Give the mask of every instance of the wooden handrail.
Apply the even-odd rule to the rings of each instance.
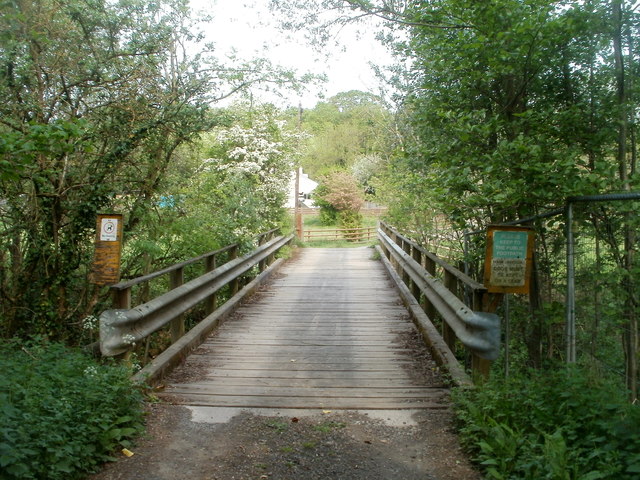
[[[161,276],[183,268],[187,266],[209,258],[228,251],[237,248],[238,244],[232,244],[217,250],[209,252],[204,254],[176,264],[146,275],[114,284],[109,287],[112,290],[124,290],[136,285],[146,282]]]

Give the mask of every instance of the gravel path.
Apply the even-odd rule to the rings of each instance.
[[[451,413],[447,410],[427,410],[403,412],[302,412],[298,417],[242,412],[219,412],[207,418],[206,412],[196,411],[187,407],[153,403],[150,407],[148,434],[133,449],[134,455],[105,466],[102,472],[89,478],[93,480],[164,480],[187,479],[197,480],[302,479],[308,480],[323,479],[358,480],[386,479],[419,480],[478,480],[482,477],[474,470],[460,449],[451,424]]]

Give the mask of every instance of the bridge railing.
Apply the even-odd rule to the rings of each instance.
[[[256,236],[258,247],[242,257],[237,257],[238,245],[234,244],[228,246],[144,276],[116,284],[110,287],[114,294],[114,308],[103,312],[100,317],[100,351],[105,356],[116,356],[130,351],[137,343],[171,323],[171,341],[173,345],[180,340],[185,333],[184,313],[204,302],[207,315],[213,314],[217,307],[216,293],[229,284],[232,300],[239,290],[239,279],[255,267],[262,273],[273,261],[276,253],[283,247],[292,241],[294,235],[284,236],[275,236],[277,228]],[[131,287],[151,280],[164,275],[170,275],[170,290],[136,307],[131,308]],[[205,274],[184,283],[184,268],[198,262],[205,262]],[[220,266],[216,265],[216,259],[223,253],[228,253],[226,262]]]
[[[419,323],[432,346],[441,353],[439,361],[446,364],[450,369],[463,371],[455,358],[456,342],[460,341],[471,354],[473,375],[484,377],[488,376],[491,361],[498,357],[500,345],[500,319],[496,314],[487,312],[492,308],[487,303],[486,288],[459,270],[433,254],[382,221],[378,231],[381,251],[406,287],[407,293],[412,296],[414,307],[421,307],[422,313]],[[432,322],[438,316],[442,321],[442,329],[439,333]],[[465,291],[470,293],[470,305],[465,304],[462,299]]]

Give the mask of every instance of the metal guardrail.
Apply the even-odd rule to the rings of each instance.
[[[130,350],[134,345],[171,322],[179,320],[183,314],[201,302],[211,298],[219,290],[256,266],[263,270],[279,249],[291,242],[293,236],[282,236],[266,241],[266,236],[274,232],[270,231],[260,236],[259,240],[261,244],[258,248],[242,257],[233,259],[223,265],[212,270],[199,277],[180,285],[148,302],[133,308],[118,308],[105,311],[100,315],[100,348],[103,355],[112,356],[123,354]],[[172,341],[176,342],[180,335],[172,335]],[[171,330],[184,332],[184,327]],[[232,289],[233,294],[237,292],[237,287]]]
[[[482,311],[486,288],[460,271],[424,249],[386,224],[381,223],[378,233],[382,251],[395,267],[415,298],[423,300],[422,305],[429,318],[434,319],[437,313],[443,321],[442,337],[451,350],[455,352],[455,343],[456,337],[473,355],[473,365],[474,372],[484,376],[488,375],[489,361],[496,360],[500,351],[500,319],[496,314]],[[472,292],[472,304],[468,307],[459,297],[464,287]],[[443,270],[444,282],[436,278],[435,273],[436,265]]]

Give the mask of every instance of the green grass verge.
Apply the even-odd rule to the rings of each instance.
[[[455,391],[453,397],[462,442],[483,468],[486,479],[551,479],[565,480],[640,479],[640,406],[628,404],[623,389],[613,382],[594,377],[584,369],[562,367],[555,370],[534,371],[504,379],[495,379],[476,389]]]
[[[363,242],[354,242],[342,239],[336,240],[315,240],[301,243],[303,247],[318,248],[346,248],[367,247],[377,245],[377,238],[373,237],[371,240]],[[319,215],[303,215],[303,230],[315,230],[330,231],[342,228],[338,225],[322,225]],[[378,222],[378,217],[374,216],[364,216],[363,219],[362,227],[376,227]]]
[[[30,479],[65,480],[83,478],[102,463],[113,459],[111,455],[119,449],[130,446],[130,439],[143,431],[143,394],[131,385],[129,369],[115,365],[102,365],[82,353],[59,344],[24,344],[17,341],[4,341],[0,346],[0,446],[0,477],[4,480]]]

